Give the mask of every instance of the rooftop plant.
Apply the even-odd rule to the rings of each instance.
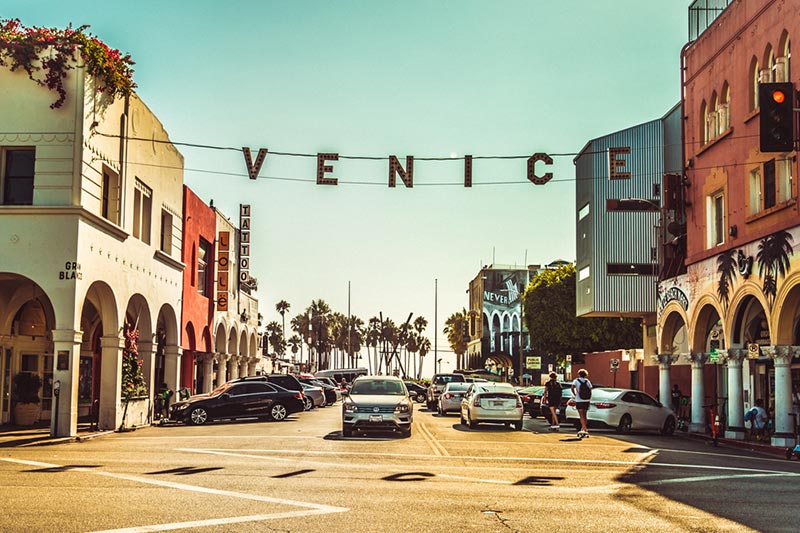
[[[75,68],[75,63],[79,54],[88,72],[99,82],[97,90],[112,97],[129,95],[136,86],[132,79],[134,63],[129,54],[122,55],[120,51],[110,47],[96,37],[86,31],[87,25],[76,28],[68,27],[64,29],[32,27],[23,26],[19,19],[0,19],[0,66],[9,66],[12,71],[19,69],[25,70],[31,80],[57,93],[59,98],[49,106],[54,109],[62,106],[66,97],[64,81],[69,70]]]

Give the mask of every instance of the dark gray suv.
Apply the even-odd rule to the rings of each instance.
[[[454,382],[466,382],[466,378],[463,374],[453,373],[439,373],[434,375],[427,390],[426,399],[427,410],[432,411],[437,409],[438,399],[447,383]]]

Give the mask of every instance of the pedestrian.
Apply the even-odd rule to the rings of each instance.
[[[671,398],[672,408],[674,413],[678,414],[680,409],[682,393],[677,383],[673,385],[671,393]]]
[[[558,416],[558,408],[560,407],[562,391],[561,386],[557,380],[557,375],[554,371],[549,374],[550,380],[545,385],[542,400],[542,406],[546,405],[550,415],[551,422],[550,431],[559,431],[560,427]]]
[[[170,402],[172,397],[174,393],[168,386],[165,382],[162,385],[162,419],[169,419]]]
[[[577,433],[578,438],[589,437],[588,428],[587,412],[589,408],[591,397],[592,384],[588,379],[588,371],[581,369],[578,372],[578,378],[573,381],[571,388],[576,404],[576,408],[579,415],[581,426],[581,430]]]
[[[751,425],[750,435],[758,440],[763,439],[766,435],[766,431],[768,420],[768,416],[766,411],[764,408],[764,400],[759,398],[755,400],[755,404],[752,408],[745,412],[744,417],[745,421],[750,421]]]
[[[341,390],[347,390],[348,385],[345,377],[342,377],[342,378],[339,385]]]

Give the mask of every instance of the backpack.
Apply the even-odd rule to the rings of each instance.
[[[548,403],[548,405],[554,406],[558,406],[560,404],[562,392],[561,385],[556,381],[548,381],[546,384]]]
[[[587,379],[578,379],[579,384],[578,389],[578,395],[579,399],[583,400],[587,400],[591,399],[591,388],[588,383]]]

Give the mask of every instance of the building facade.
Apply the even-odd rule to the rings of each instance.
[[[694,38],[682,51],[684,108],[684,152],[687,235],[686,273],[666,280],[661,284],[658,321],[658,342],[663,388],[669,384],[671,365],[682,359],[692,362],[692,427],[699,430],[705,425],[703,406],[712,403],[727,405],[727,435],[736,439],[744,436],[743,412],[758,399],[764,399],[774,423],[773,445],[793,445],[800,378],[800,260],[793,251],[800,236],[796,152],[762,153],[759,149],[759,85],[771,82],[796,82],[798,70],[792,64],[790,39],[800,31],[800,18],[795,5],[781,0],[739,0],[711,13],[704,2],[694,2],[689,10]],[[711,362],[717,369],[718,396],[706,389],[700,376]]]
[[[0,124],[0,243],[0,393],[3,423],[13,422],[13,376],[24,372],[43,377],[39,418],[51,420],[51,435],[75,436],[79,415],[93,415],[102,430],[148,423],[157,380],[177,386],[181,357],[179,321],[181,295],[182,207],[183,155],[174,147],[159,120],[136,95],[114,99],[96,89],[95,82],[80,62],[66,76],[64,105],[52,110],[53,93],[33,83],[25,71],[0,67]],[[127,410],[123,400],[122,367],[126,332],[138,331],[138,351],[147,391],[142,397],[132,398]]]

